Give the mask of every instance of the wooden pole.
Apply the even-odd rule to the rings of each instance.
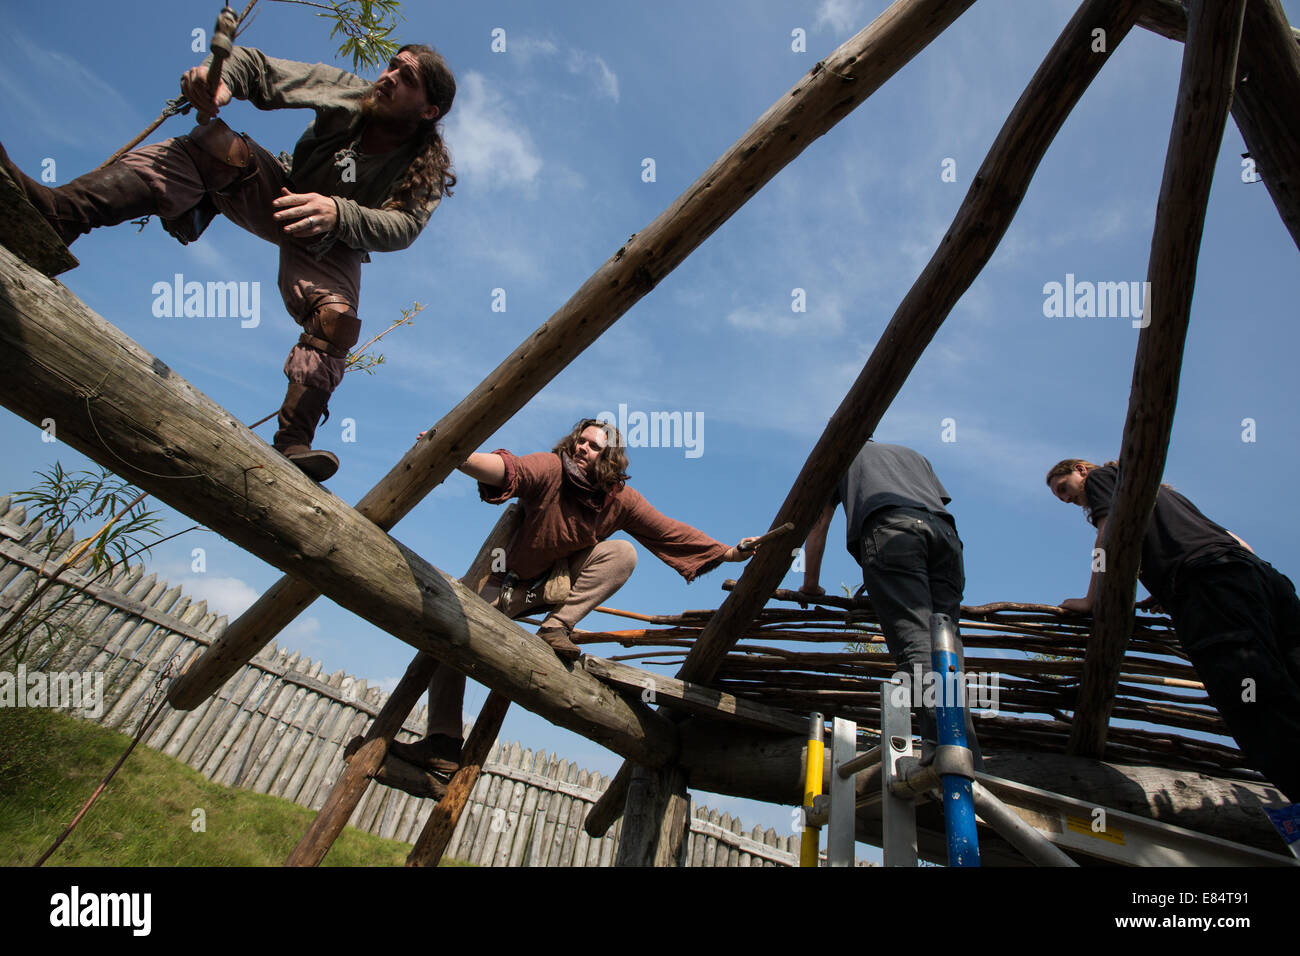
[[[438,663],[437,659],[422,652],[416,655],[368,730],[361,748],[346,763],[324,804],[294,849],[286,859],[284,865],[309,867],[319,865],[345,826],[381,764],[394,737],[425,689]]]
[[[727,151],[645,229],[631,238],[580,287],[575,294],[449,413],[440,420],[357,505],[357,511],[387,531],[583,351],[684,260],[778,172],[860,104],[974,1],[970,0],[898,0],[870,26],[832,52],[777,101]],[[286,580],[277,585],[275,596],[258,602],[230,625],[217,644],[172,685],[168,700],[177,709],[191,709],[206,699],[318,595],[308,582]]]
[[[437,866],[444,854],[501,727],[510,704],[509,698],[493,691],[487,698],[462,750],[461,765],[448,784],[447,792],[434,808],[406,861],[407,866]]]
[[[1275,832],[1260,808],[1283,801],[1281,794],[1266,782],[1215,775],[1213,771],[1173,770],[1162,767],[1125,765],[1124,761],[1099,761],[1057,753],[999,748],[996,753],[986,753],[987,773],[1093,802],[1097,806],[1120,810],[1276,852],[1283,852]],[[699,790],[794,807],[801,803],[805,734],[784,736],[745,730],[694,718],[681,725],[681,764],[690,768],[691,787]],[[832,761],[826,760],[824,768],[825,789],[829,788]],[[865,776],[859,774],[859,789]],[[879,837],[879,819],[874,836]]]
[[[1245,142],[1258,177],[1262,180],[1295,244],[1300,248],[1300,133],[1296,119],[1300,112],[1300,47],[1277,0],[1251,0],[1247,5],[1242,27],[1240,51],[1235,74],[1238,79],[1232,104],[1232,115]]]
[[[1207,202],[1233,91],[1237,51],[1241,35],[1245,0],[1192,0],[1179,88],[1157,209],[1148,273],[1149,289],[1138,346],[1120,455],[1121,469],[1104,536],[1105,573],[1101,575],[1094,600],[1094,630],[1088,648],[1070,740],[1070,751],[1083,756],[1100,757],[1104,750],[1107,727],[1124,652],[1133,627],[1136,580],[1143,541],[1162,477],[1173,419]]]
[[[584,829],[591,838],[601,839],[623,813],[631,777],[635,765],[625,762],[619,769],[605,790],[590,809],[584,822]]]
[[[438,664],[437,659],[421,651],[415,657],[367,731],[361,747],[346,764],[325,802],[299,843],[286,860],[285,866],[316,866],[321,862],[345,826],[365,792],[371,778],[380,768],[396,734],[426,688]],[[492,549],[507,546],[522,520],[522,510],[512,503],[503,513],[481,547],[462,580],[468,582],[477,581],[492,564]]]
[[[1284,223],[1299,248],[1300,239],[1300,132],[1293,118],[1300,113],[1300,33],[1290,26],[1278,0],[1249,0],[1244,17],[1236,74],[1238,80],[1230,111],[1245,142],[1256,173],[1269,192]],[[1149,0],[1140,24],[1177,42],[1186,39],[1187,14],[1176,0]]]
[[[1089,0],[1080,7],[1049,52],[1009,116],[974,179],[946,237],[890,321],[860,375],[822,434],[771,525],[793,522],[792,540],[804,541],[837,482],[872,432],[953,306],[978,275],[1010,225],[1039,163],[1073,106],[1134,23],[1141,0]],[[686,681],[708,683],[737,637],[748,627],[790,567],[788,549],[761,550],[748,564],[735,589],[709,621],[677,676]],[[1105,51],[1094,51],[1095,29],[1104,30]]]
[[[542,716],[643,764],[656,766],[673,760],[677,736],[670,722],[635,699],[625,699],[582,670],[567,668],[544,642],[509,621],[470,590],[427,563],[313,481],[165,365],[93,313],[71,293],[0,249],[0,402],[33,423],[54,418],[61,440],[269,563],[302,578],[346,608]]]
[[[789,521],[795,524],[794,540],[804,540],[839,479],[872,432],[947,315],[985,265],[1009,227],[1040,160],[1078,99],[1133,25],[1139,0],[1092,0],[1082,5],[1051,49],[1001,129],[940,246],[895,313],[849,393],[833,415],[773,522],[774,526]],[[747,627],[789,569],[789,554],[783,549],[758,552],[697,641],[678,677],[706,683],[738,634]],[[1094,52],[1094,29],[1105,30],[1106,51]]]

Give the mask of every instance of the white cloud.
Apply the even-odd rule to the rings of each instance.
[[[253,604],[261,593],[244,581],[233,577],[218,577],[204,574],[187,576],[179,579],[175,582],[181,586],[184,593],[196,601],[207,600],[209,611],[235,618]]]
[[[599,93],[612,99],[616,104],[619,100],[619,82],[617,76],[600,56],[588,52],[574,49],[569,52],[567,66],[570,72],[576,75],[589,75],[594,82]]]
[[[528,67],[534,59],[541,58],[563,59],[566,68],[570,74],[590,79],[599,95],[606,97],[617,103],[620,97],[618,76],[600,55],[572,47],[562,47],[552,40],[526,37],[508,39],[508,54],[516,58],[521,66]]]
[[[759,310],[743,307],[733,310],[727,317],[727,323],[734,328],[779,336],[804,335],[831,336],[842,332],[844,325],[842,311],[837,301],[809,303],[807,312],[794,312],[790,307],[783,310],[779,308]]]
[[[6,32],[0,39],[0,83],[11,106],[21,109],[43,138],[62,145],[86,146],[89,130],[95,138],[103,138],[99,130],[133,127],[137,111],[116,88],[85,67],[82,62],[63,53],[41,46],[20,32]],[[55,101],[58,91],[74,88],[78,93],[74,100]],[[64,182],[78,174],[80,170],[59,176]]]
[[[528,37],[515,38],[510,37],[507,48],[509,55],[517,58],[525,65],[537,56],[556,56],[560,51],[558,45],[549,39],[540,39]]]
[[[318,641],[321,629],[321,623],[319,618],[312,616],[297,619],[283,631],[284,636],[283,640],[286,646],[300,647],[304,645],[309,645]]]
[[[823,0],[818,8],[814,24],[815,28],[829,27],[835,34],[855,33],[866,25],[860,0]]]
[[[482,73],[470,72],[461,80],[457,106],[447,121],[447,133],[457,168],[466,181],[492,188],[530,187],[536,184],[544,162],[527,130],[511,117],[504,98],[490,87]]]

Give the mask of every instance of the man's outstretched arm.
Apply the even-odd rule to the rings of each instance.
[[[506,466],[501,456],[493,453],[472,453],[466,461],[457,467],[462,472],[484,484],[493,487],[500,487],[506,483]]]
[[[1065,611],[1074,613],[1087,614],[1091,613],[1101,571],[1093,571],[1091,575],[1087,593],[1084,598],[1067,599],[1061,602],[1059,606]],[[1103,537],[1108,518],[1102,518],[1099,523],[1094,552],[1102,546]]]
[[[804,593],[819,595],[826,593],[819,585],[820,571],[829,527],[837,504],[829,502],[811,530],[804,547],[804,561],[805,571],[804,582],[800,589]]]

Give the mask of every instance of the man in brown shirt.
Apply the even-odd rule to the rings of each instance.
[[[625,540],[606,540],[622,529],[689,581],[726,561],[746,561],[755,551],[741,549],[751,538],[732,548],[686,524],[664,516],[627,484],[627,459],[621,434],[611,424],[584,418],[551,452],[517,456],[506,450],[472,454],[459,470],[478,480],[481,499],[497,505],[517,496],[525,514],[506,555],[507,573],[492,576],[480,595],[513,618],[542,605],[549,610],[538,633],[563,661],[577,660],[582,651],[569,639],[574,627],[583,617],[617,591],[630,576],[636,564],[636,548]],[[440,666],[430,680],[427,737],[413,744],[395,742],[389,750],[398,758],[436,773],[452,773],[458,768],[462,739],[462,711],[465,677],[450,667]],[[543,582],[556,571],[570,580],[569,595],[558,604],[542,604]]]

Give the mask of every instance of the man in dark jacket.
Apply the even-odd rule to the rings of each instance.
[[[805,581],[800,591],[813,596],[826,593],[818,584],[828,529],[837,505],[842,503],[846,515],[846,548],[862,568],[864,587],[879,618],[886,642],[897,664],[912,680],[914,696],[934,685],[931,657],[930,617],[943,612],[957,625],[965,582],[962,545],[953,518],[944,506],[951,500],[927,459],[908,447],[868,441],[842,478],[805,544]],[[919,710],[924,760],[929,758],[938,739],[935,712],[923,695]],[[966,721],[967,744],[978,767],[982,766],[981,752],[967,708]],[[917,668],[922,676],[922,687],[913,679]]]
[[[456,83],[441,57],[425,45],[404,46],[374,83],[324,64],[306,64],[269,57],[255,49],[235,47],[226,61],[215,96],[208,91],[207,64],[191,69],[181,79],[182,92],[200,113],[200,124],[189,134],[134,150],[110,165],[52,189],[21,173],[0,147],[0,165],[67,244],[94,228],[156,213],[183,243],[195,239],[217,211],[280,248],[279,287],[287,310],[304,331],[284,365],[289,384],[273,445],[317,481],[327,479],[339,466],[334,454],[309,447],[330,396],[342,379],[349,350],[359,340],[360,267],[371,251],[391,251],[409,247],[456,180],[437,123],[451,107]],[[213,116],[234,97],[247,100],[260,109],[310,108],[316,116],[289,156],[278,158]]]

